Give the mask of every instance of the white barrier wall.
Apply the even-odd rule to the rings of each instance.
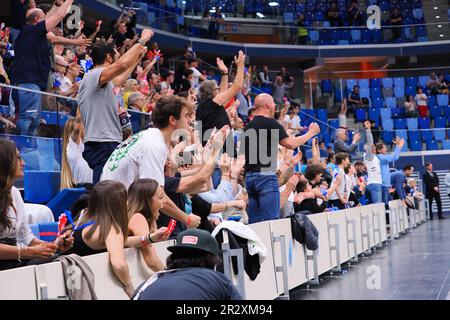
[[[307,282],[305,259],[305,253],[304,246],[295,240],[292,236],[291,222],[289,218],[270,221],[270,228],[274,237],[278,237],[285,234],[285,252],[287,260],[288,282],[288,286],[289,290]],[[274,242],[273,247],[274,264],[281,267],[282,263],[281,246],[279,242]],[[279,295],[283,294],[283,279],[281,273],[276,273],[276,281]]]
[[[255,281],[251,281],[247,275],[244,276],[245,288],[245,299],[250,300],[271,300],[282,294],[284,289],[283,274],[275,271],[275,266],[281,266],[285,263],[287,274],[288,288],[292,289],[314,278],[314,261],[307,259],[306,255],[313,256],[313,252],[305,249],[303,245],[293,239],[290,219],[281,219],[248,225],[260,238],[266,247],[268,255],[261,265],[261,270]],[[387,240],[386,219],[384,204],[377,204],[338,211],[308,215],[308,217],[319,231],[319,248],[316,252],[318,276],[329,271],[338,264],[335,251],[329,248],[336,245],[334,229],[329,227],[334,224],[339,225],[339,264],[344,263],[354,256],[355,248],[350,241],[355,240],[357,255]],[[49,298],[53,299],[67,295],[61,262],[55,262],[47,264],[25,267],[0,272],[0,300],[13,299],[32,300]],[[128,300],[122,286],[113,273],[110,265],[108,252],[83,258],[95,274],[95,289],[99,299]],[[133,284],[136,288],[150,277],[153,273],[147,266],[139,250],[135,249],[125,249]],[[390,201],[390,220],[391,236],[405,230],[409,226],[406,211],[402,209],[401,201]],[[166,247],[173,245],[175,240],[154,244],[158,255],[164,263],[170,253]],[[285,261],[282,260],[281,244],[273,239],[285,235]],[[236,278],[233,273],[233,283],[237,283]],[[399,217],[404,218],[404,223],[400,223]],[[375,232],[376,228],[380,228],[380,233]],[[364,233],[368,233],[368,237],[363,237]]]
[[[275,271],[273,259],[272,240],[269,221],[248,225],[258,236],[267,248],[267,257],[261,265],[260,272],[254,282],[245,273],[245,289],[246,299],[265,300],[272,300],[279,296],[278,295],[277,286],[275,276]]]
[[[328,271],[332,268],[331,264],[330,249],[330,242],[328,232],[328,225],[327,212],[309,215],[307,216],[316,227],[319,232],[319,248],[317,251],[318,273],[320,275]],[[314,270],[313,261],[308,261],[308,271],[309,279],[314,279]],[[312,255],[314,253],[307,249],[308,255]]]
[[[3,271],[0,272],[0,300],[38,300],[36,283],[35,274],[35,266],[29,266],[25,267]]]
[[[349,260],[350,258],[348,243],[348,238],[347,225],[346,214],[345,209],[341,211],[336,211],[327,213],[328,222],[329,228],[329,239],[330,247],[336,246],[336,237],[335,233],[338,232],[338,237],[339,263],[337,260],[337,255],[335,250],[331,250],[331,266],[335,267]],[[336,231],[335,228],[332,228],[332,225],[338,225],[338,230]]]
[[[349,240],[355,240],[356,250],[357,254],[361,254],[363,252],[368,249],[363,247],[362,237],[361,220],[360,208],[358,207],[356,208],[346,209],[347,229],[347,236]],[[351,256],[354,257],[354,244],[349,244],[349,251]],[[349,222],[354,221],[353,224]]]
[[[379,203],[381,204],[372,204],[372,209],[374,217],[374,223],[377,228],[379,228],[381,236],[381,239],[378,239],[378,236],[376,232],[376,242],[379,243],[383,242],[387,240],[386,217],[386,212],[384,203]],[[377,225],[379,221],[380,225]]]

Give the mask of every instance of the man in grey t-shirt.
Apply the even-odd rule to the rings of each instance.
[[[155,33],[149,29],[145,29],[142,33],[139,41],[130,49],[125,54],[119,58],[119,54],[112,43],[102,41],[97,43],[92,46],[92,58],[94,65],[94,69],[85,75],[79,90],[78,101],[85,130],[85,149],[83,153],[83,157],[93,171],[93,184],[96,184],[100,179],[102,170],[110,155],[122,141],[122,132],[118,114],[119,110],[118,103],[113,92],[114,87],[119,86],[126,81],[141,59],[145,56],[147,49],[145,45]]]

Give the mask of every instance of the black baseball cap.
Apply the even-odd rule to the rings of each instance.
[[[188,229],[178,234],[176,241],[176,245],[167,248],[171,253],[186,252],[192,250],[197,250],[205,252],[210,253],[218,257],[220,253],[219,246],[215,238],[208,232],[204,230],[194,229]]]

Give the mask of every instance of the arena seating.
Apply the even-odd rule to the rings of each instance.
[[[367,120],[373,120],[377,127],[381,124],[381,130],[384,130],[382,137],[383,141],[391,141],[392,132],[385,132],[396,130],[405,130],[405,136],[408,141],[407,148],[412,151],[447,149],[449,144],[444,144],[445,140],[450,138],[450,130],[446,130],[450,125],[450,111],[449,98],[448,94],[431,95],[427,90],[426,85],[429,76],[424,75],[417,77],[404,77],[373,79],[350,79],[343,81],[345,88],[342,90],[347,97],[355,85],[359,85],[360,89],[360,97],[366,96],[369,91],[369,108],[359,108],[355,110],[355,121],[361,123]],[[406,118],[404,105],[404,95],[410,95],[415,96],[417,87],[421,87],[428,96],[428,109],[430,114],[430,118]],[[338,82],[334,88],[332,80],[323,80],[320,82],[322,93],[327,94],[341,90]],[[335,103],[340,102],[341,97],[335,97]],[[442,130],[427,130],[435,128],[442,128]],[[450,75],[446,74],[446,79],[450,79]],[[411,135],[415,136],[411,140]]]

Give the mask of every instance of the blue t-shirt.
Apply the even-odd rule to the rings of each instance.
[[[148,286],[139,296],[139,300],[242,300],[241,296],[230,281],[226,278],[224,274],[205,268],[182,268],[160,274],[157,280]]]
[[[51,52],[51,47],[46,37],[47,33],[46,25],[44,20],[35,25],[26,24],[23,28],[15,43],[15,56],[11,71],[12,82],[16,84],[32,83],[38,85],[42,90],[46,90],[48,81],[49,74],[51,67],[51,62],[50,58]]]

